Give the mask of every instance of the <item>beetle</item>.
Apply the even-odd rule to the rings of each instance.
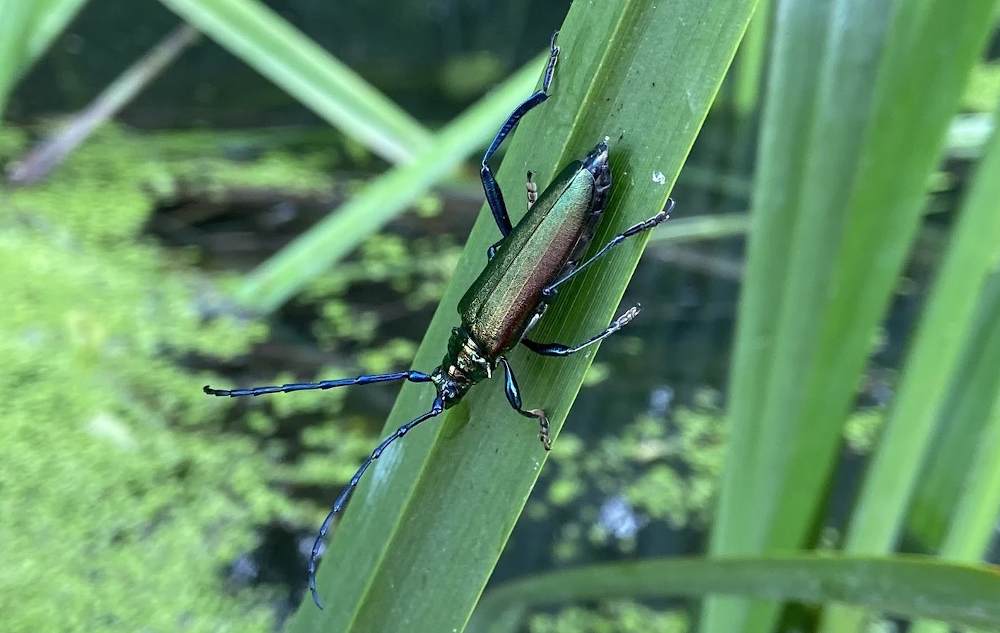
[[[586,260],[581,261],[605,209],[612,185],[607,138],[599,142],[585,157],[566,166],[540,194],[530,171],[526,181],[528,212],[516,225],[511,224],[502,193],[488,162],[526,113],[548,99],[560,49],[557,45],[554,33],[541,87],[511,112],[482,157],[480,174],[485,197],[502,237],[487,249],[487,264],[458,303],[460,324],[453,329],[440,365],[430,373],[412,370],[332,380],[226,390],[204,386],[206,395],[239,397],[399,381],[433,384],[437,393],[430,410],[404,424],[377,445],[336,498],[314,541],[307,569],[308,584],[314,603],[322,609],[316,586],[317,560],[333,519],[338,515],[370,465],[392,444],[419,425],[458,403],[473,385],[492,377],[497,368],[503,368],[505,396],[516,413],[538,421],[540,440],[546,452],[551,447],[548,418],[542,409],[524,409],[519,387],[505,354],[520,343],[536,354],[563,358],[585,349],[620,330],[640,313],[638,303],[613,320],[605,330],[576,345],[536,342],[526,336],[563,285],[626,239],[650,229],[667,219],[675,203],[669,197],[663,210],[617,235]]]

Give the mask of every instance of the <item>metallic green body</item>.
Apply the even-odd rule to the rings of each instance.
[[[580,161],[574,161],[565,168],[542,193],[526,214],[500,244],[495,254],[458,304],[462,328],[475,342],[484,356],[493,359],[517,344],[544,302],[542,290],[556,278],[586,244],[601,208],[595,208],[595,177]]]
[[[605,207],[612,183],[606,140],[602,141],[581,161],[574,161],[562,170],[538,197],[525,215],[500,241],[484,269],[459,301],[458,308],[462,323],[452,331],[446,354],[430,378],[438,388],[445,409],[460,401],[471,386],[491,376],[499,363],[505,363],[503,354],[519,343],[533,323],[543,312],[552,295],[545,291],[574,269],[587,247]],[[516,393],[516,386],[508,374],[508,392]],[[536,413],[520,411],[536,418]]]

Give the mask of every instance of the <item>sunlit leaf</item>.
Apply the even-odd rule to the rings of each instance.
[[[595,565],[534,576],[498,587],[484,597],[470,628],[473,633],[494,633],[490,625],[510,610],[576,601],[634,598],[701,597],[712,594],[734,594],[762,599],[796,601],[811,604],[842,602],[871,607],[903,618],[926,617],[962,626],[995,626],[1000,620],[1000,601],[995,600],[1000,588],[1000,574],[995,567],[963,565],[916,557],[872,558],[838,558],[804,555],[746,559],[650,559],[641,561]]]

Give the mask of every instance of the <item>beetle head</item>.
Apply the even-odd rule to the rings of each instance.
[[[432,373],[431,378],[438,392],[438,397],[446,410],[458,402],[471,387],[471,383],[462,374],[454,372],[455,366],[449,367],[439,367]]]

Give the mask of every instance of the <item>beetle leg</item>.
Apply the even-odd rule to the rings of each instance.
[[[636,317],[641,309],[641,305],[636,304],[611,322],[605,330],[591,337],[579,345],[569,346],[558,343],[541,343],[525,338],[521,341],[527,348],[536,353],[544,356],[565,357],[571,355],[588,347],[619,331]]]
[[[211,388],[208,384],[203,387],[203,391],[209,395],[234,397],[247,396],[255,396],[276,393],[310,390],[323,390],[336,387],[405,380],[418,383],[431,381],[431,376],[422,372],[409,370],[385,374],[364,375],[353,378],[320,381],[316,383],[294,383],[277,386],[263,386],[228,390]]]
[[[507,236],[513,228],[505,205],[502,193],[490,168],[488,162],[496,152],[507,137],[526,113],[549,98],[549,88],[552,80],[560,49],[556,44],[557,31],[552,37],[550,45],[550,55],[543,78],[542,88],[531,95],[511,113],[498,132],[482,158],[481,165],[481,177],[484,193],[498,227],[503,236]]]
[[[505,371],[505,394],[512,408],[523,416],[539,420],[539,439],[546,451],[551,450],[551,442],[549,434],[549,422],[543,410],[539,409],[526,410],[522,409],[522,402],[519,389],[511,367],[505,357],[501,356],[498,360],[503,366]]]
[[[526,178],[527,208],[529,211],[537,199],[538,189],[537,185],[533,180],[534,172],[528,170]],[[491,261],[496,254],[497,249],[504,239],[502,239],[488,247],[487,252],[487,260]]]
[[[527,171],[526,180],[527,208],[529,211],[537,199],[538,191],[537,184],[533,181],[534,171]]]
[[[585,269],[608,252],[612,248],[630,237],[650,229],[668,219],[675,204],[673,200],[668,198],[667,203],[661,211],[648,219],[634,225],[613,238],[600,249],[596,254],[563,275],[554,282],[542,290],[543,297],[550,298],[555,295],[555,290],[561,285]]]
[[[372,462],[380,457],[386,448],[396,440],[402,437],[419,424],[440,414],[445,408],[439,395],[434,401],[431,410],[399,427],[396,431],[384,439],[362,463],[349,482],[335,500],[330,511],[323,522],[313,545],[308,565],[308,585],[314,601],[318,608],[323,609],[317,590],[316,579],[317,560],[325,538],[332,522],[336,515],[341,511],[363,475]]]

